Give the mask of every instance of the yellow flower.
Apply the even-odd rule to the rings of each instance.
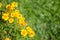
[[[15,17],[16,16],[14,12],[12,12],[11,15],[11,17]]]
[[[28,26],[26,29],[28,32],[32,31],[32,29]]]
[[[15,14],[17,18],[18,18],[20,14],[19,11],[20,10],[15,10]]]
[[[18,22],[18,24],[20,24],[24,23],[24,20],[23,19],[19,19]]]
[[[27,22],[23,22],[22,25],[23,26],[27,26]]]
[[[29,37],[34,37],[35,36],[35,32],[34,31],[30,31],[29,33]]]
[[[5,13],[2,14],[2,20],[3,18],[6,22],[9,18],[9,15]]]
[[[34,37],[35,35],[35,33],[29,26],[25,29],[28,31],[29,37]]]
[[[25,18],[24,17],[20,17],[20,20],[25,20]]]
[[[9,18],[8,22],[9,20],[9,23],[13,23],[14,21],[14,19],[13,18]]]
[[[12,40],[9,38],[5,38],[5,40]]]
[[[19,13],[15,13],[15,17],[18,18],[16,17],[20,14]]]
[[[6,9],[10,9],[11,7],[10,3],[9,5],[8,3],[6,6]]]
[[[18,6],[18,3],[16,2],[12,2],[11,6],[16,7]]]
[[[10,7],[11,10],[15,9],[11,4],[11,9]]]
[[[15,13],[19,13],[19,9],[18,11],[16,8]]]
[[[23,24],[24,22],[24,18],[23,17],[18,20],[18,24]]]
[[[2,3],[0,3],[0,9],[2,7]]]
[[[13,12],[11,13],[11,17],[18,17],[19,15],[19,13],[15,12],[17,13]]]
[[[23,29],[21,31],[21,35],[23,36],[27,36],[27,31]]]
[[[16,14],[16,15],[18,19],[22,18],[22,14]]]

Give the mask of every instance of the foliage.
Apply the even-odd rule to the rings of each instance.
[[[18,6],[19,5],[17,1],[13,1],[9,3],[9,2],[5,4],[5,7],[3,7],[3,5],[2,2],[0,3],[0,8],[1,8],[1,10],[0,10],[1,12],[0,12],[0,15],[1,17],[0,17],[0,29],[1,31],[0,31],[0,40],[20,40],[20,38],[22,38],[22,37],[25,38],[25,37],[30,37],[33,38],[35,36],[35,32],[33,31],[32,28],[28,25],[28,23],[25,21],[25,19],[19,10],[19,11]],[[5,1],[3,1],[4,3]],[[3,10],[2,8],[4,8]],[[4,9],[6,9],[4,10]]]
[[[28,25],[30,25],[32,29],[33,28],[33,30],[35,31],[35,36],[33,38],[29,38],[29,37],[21,37],[21,36],[19,36],[19,34],[17,34],[17,30],[16,31],[13,31],[12,35],[13,35],[12,38],[15,38],[11,40],[60,40],[60,0],[4,0],[2,1],[0,0],[2,2],[3,6],[2,8],[0,8],[0,13],[1,13],[1,10],[5,11],[5,8],[4,8],[7,3],[11,3],[12,1],[15,1],[18,2],[19,5],[18,6],[17,9],[19,9],[20,12],[22,13],[23,16],[25,17],[25,19],[28,22]],[[1,30],[5,29],[3,27],[0,27],[0,35],[2,35],[4,37],[5,35],[2,35],[3,34]],[[5,21],[4,24],[3,23],[0,23],[1,26],[4,26],[5,25]],[[6,30],[9,30],[10,31],[13,30],[13,27],[12,28],[11,30],[9,30],[9,28],[6,28],[5,26]],[[3,21],[2,19],[1,21]],[[14,37],[15,35],[16,37]],[[1,17],[1,16],[0,16]],[[14,25],[13,26],[14,26]],[[19,30],[19,29],[18,30]],[[16,35],[17,35],[17,36]],[[20,37],[21,37],[21,38]]]

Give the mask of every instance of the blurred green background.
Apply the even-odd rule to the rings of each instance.
[[[27,22],[28,20],[28,24],[32,27],[35,32],[36,33],[34,38],[22,38],[19,40],[60,40],[60,0],[4,0],[2,1],[6,1],[2,3],[5,5],[7,3],[12,3],[10,2],[14,1],[18,2],[19,5],[18,8],[25,18]],[[1,10],[1,9],[0,8],[0,10]],[[1,0],[0,0],[0,1],[1,1]]]

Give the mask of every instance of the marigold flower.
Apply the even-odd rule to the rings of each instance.
[[[12,40],[9,38],[5,38],[5,40]]]
[[[23,16],[19,18],[22,20],[26,20],[25,19]]]
[[[6,22],[9,18],[9,15],[5,13],[2,14],[2,20],[3,18]]]
[[[0,9],[2,7],[2,3],[0,3]]]
[[[12,12],[11,15],[11,17],[18,17],[19,15],[19,13]]]
[[[16,16],[14,12],[12,12],[11,15],[11,17],[15,17]]]
[[[16,8],[15,13],[19,13],[19,9],[18,11]]]
[[[6,9],[10,9],[11,7],[10,3],[9,5],[8,3],[6,6]]]
[[[21,24],[23,25],[21,26],[27,26],[27,23],[25,22]]]
[[[12,2],[11,6],[16,7],[18,6],[18,3],[16,2]]]
[[[27,31],[23,29],[21,31],[21,35],[23,36],[27,36]]]
[[[8,22],[9,20],[9,23],[13,23],[14,21],[14,19],[13,18],[9,18]]]
[[[11,9],[10,7],[11,10],[15,9],[11,4]]]
[[[29,37],[34,37],[35,36],[35,32],[34,31],[30,31],[29,33]]]
[[[22,14],[16,14],[16,16],[19,20],[20,19],[22,18]]]
[[[28,32],[32,31],[32,29],[28,26],[26,29]]]
[[[24,23],[24,20],[20,19],[19,21],[18,19],[18,24],[20,24]]]

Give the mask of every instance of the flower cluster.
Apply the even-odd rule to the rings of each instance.
[[[28,33],[29,37],[34,37],[35,34],[33,30],[28,26],[27,28],[26,26],[26,29],[21,30],[21,35],[26,36]]]
[[[7,9],[3,12],[2,13],[2,18],[1,16],[2,20],[3,20],[7,23],[8,26],[9,27],[8,23],[9,25],[10,23],[11,25],[14,24],[20,27],[20,32],[21,36],[26,37],[24,36],[34,37],[35,35],[35,33],[29,25],[28,27],[28,24],[25,20],[25,19],[21,13],[17,8],[18,7],[18,3],[17,2],[13,2],[10,4],[6,4],[5,8]],[[4,40],[11,40],[10,36],[6,37],[5,38]],[[2,32],[7,35],[9,33],[5,30]],[[2,3],[0,3],[0,9],[2,7]],[[18,27],[17,29],[19,29]],[[14,28],[15,28],[15,27],[14,26]],[[11,34],[11,33],[10,32],[10,34]]]

